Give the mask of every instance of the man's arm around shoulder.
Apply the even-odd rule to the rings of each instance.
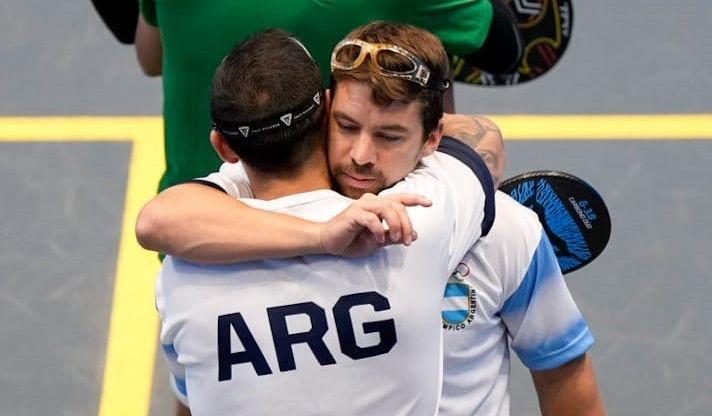
[[[492,176],[496,188],[503,177],[506,165],[506,152],[501,133],[497,125],[485,117],[473,115],[455,114],[445,114],[443,120],[445,121],[443,135],[455,138],[465,143],[477,152],[486,164]]]
[[[291,216],[254,209],[218,190],[199,183],[187,183],[168,188],[149,201],[140,212],[136,225],[137,241],[146,249],[161,252],[199,263],[222,263],[254,260],[269,257],[287,257],[299,254],[319,253],[323,251],[320,239],[320,232],[318,224]],[[278,236],[263,231],[271,227],[284,231]]]
[[[328,222],[318,223],[283,214],[253,208],[219,190],[201,183],[188,183],[166,189],[144,206],[137,219],[136,232],[138,242],[146,249],[160,252],[199,263],[221,264],[263,259],[281,258],[322,253],[350,256],[366,255],[380,246],[390,244],[409,244],[416,238],[404,206],[429,206],[432,202],[421,196],[412,194],[397,194],[384,199],[367,193]],[[389,228],[387,232],[381,220],[388,224]]]

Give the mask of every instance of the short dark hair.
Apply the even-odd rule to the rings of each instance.
[[[333,70],[332,75],[332,87],[335,93],[338,82],[344,80],[353,80],[366,83],[372,88],[372,100],[379,105],[388,105],[393,102],[410,102],[418,99],[423,105],[421,115],[425,137],[436,129],[444,111],[444,90],[425,88],[413,82],[402,79],[388,77],[380,74],[369,62],[365,62],[353,70]],[[356,39],[372,43],[382,43],[395,45],[405,49],[413,54],[426,64],[432,75],[442,80],[450,79],[448,58],[443,45],[438,37],[424,29],[405,24],[381,21],[377,21],[356,28],[349,33],[345,39]],[[394,62],[389,65],[398,64]]]
[[[286,175],[298,168],[321,145],[324,138],[321,130],[324,114],[322,99],[321,75],[318,66],[301,44],[287,32],[279,29],[269,29],[252,36],[236,46],[216,69],[211,90],[211,114],[214,129],[225,137],[232,150],[250,167],[262,173]],[[310,109],[303,117],[280,124],[280,116]],[[257,134],[254,127],[267,124],[275,120],[271,127]],[[251,125],[252,132],[245,127]]]

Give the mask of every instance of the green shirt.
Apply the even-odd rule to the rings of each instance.
[[[210,144],[209,90],[214,71],[223,57],[240,41],[254,33],[270,27],[280,27],[292,33],[302,41],[319,63],[325,83],[329,78],[329,60],[333,46],[355,27],[377,20],[385,20],[412,24],[427,29],[440,37],[449,53],[464,54],[476,51],[485,40],[492,16],[492,7],[489,0],[281,0],[258,1],[218,0],[203,1],[189,0],[141,0],[141,11],[146,21],[160,28],[163,45],[163,75],[166,169],[160,184],[161,189],[216,171],[221,162]]]

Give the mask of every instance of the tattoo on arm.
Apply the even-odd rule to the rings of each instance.
[[[476,127],[474,133],[477,139],[477,143],[474,143],[475,146],[489,133],[500,135],[499,128],[492,122],[488,119],[476,116],[469,116],[474,123]]]
[[[494,123],[484,117],[474,116],[455,115],[451,117],[449,125],[446,125],[444,134],[455,138],[462,141],[477,151],[489,169],[496,187],[498,185],[504,170],[500,164],[503,163],[504,150],[499,129]]]
[[[485,163],[489,170],[496,188],[500,182],[501,178],[497,168],[498,166],[498,157],[496,153],[491,150],[487,149],[481,149],[475,148],[475,150],[480,156]]]
[[[490,121],[477,116],[458,116],[457,120],[451,122],[449,126],[446,126],[445,135],[453,137],[464,142],[474,148],[478,146],[481,141],[485,138],[488,133],[491,133],[499,135],[499,129]]]

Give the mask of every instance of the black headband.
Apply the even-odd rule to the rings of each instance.
[[[282,115],[274,116],[251,122],[239,123],[233,123],[216,120],[213,119],[212,128],[222,134],[228,136],[245,138],[258,136],[265,133],[288,128],[295,122],[308,116],[315,112],[319,107],[321,103],[321,92],[317,92],[308,100],[293,110]]]

